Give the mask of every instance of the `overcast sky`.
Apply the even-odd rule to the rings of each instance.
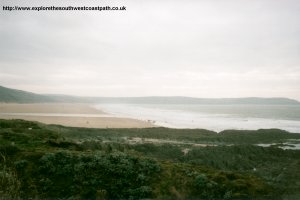
[[[47,93],[98,96],[166,96],[217,97],[247,97],[251,96],[268,97],[287,97],[300,100],[300,0],[153,0],[91,1],[75,0],[71,1],[39,0],[1,0],[0,21],[0,85],[40,93]],[[65,12],[61,11],[47,12],[11,12],[2,10],[2,6],[79,5],[91,6],[127,6],[127,11],[94,12],[90,11]]]

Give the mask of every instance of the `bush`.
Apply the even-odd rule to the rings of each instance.
[[[16,199],[20,197],[20,188],[21,184],[17,176],[16,172],[12,170],[13,169],[7,167],[6,163],[6,159],[4,155],[0,154],[1,157],[0,158],[1,162],[0,167],[0,199]]]
[[[110,154],[104,154],[100,153],[93,155],[78,155],[62,152],[50,153],[45,155],[40,159],[39,174],[39,189],[44,196],[54,198],[60,197],[81,196],[84,198],[96,198],[98,191],[104,191],[108,198],[120,199],[125,198],[150,198],[152,195],[152,190],[150,184],[153,177],[160,169],[159,165],[154,160],[135,157],[119,152],[114,152]]]

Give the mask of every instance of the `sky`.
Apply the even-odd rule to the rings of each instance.
[[[45,94],[62,94],[86,96],[183,96],[215,98],[224,97],[285,97],[300,100],[300,0],[134,0],[111,1],[65,0],[0,0],[0,85]],[[126,6],[126,11],[47,11],[3,11],[2,6],[78,6]]]

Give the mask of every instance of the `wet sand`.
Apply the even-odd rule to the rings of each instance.
[[[22,119],[32,121],[36,121],[41,122],[47,124],[55,124],[74,127],[103,128],[141,128],[154,127],[154,125],[146,121],[142,121],[133,119],[115,117],[95,108],[92,107],[92,105],[84,104],[58,104],[51,103],[47,104],[0,104],[0,119]],[[76,116],[81,114],[92,115],[94,116]],[[45,116],[45,114],[56,114],[53,116]],[[68,114],[68,116],[59,116],[59,114]],[[74,114],[75,116],[70,116]]]

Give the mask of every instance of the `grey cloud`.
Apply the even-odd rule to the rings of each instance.
[[[160,1],[156,0],[144,1],[100,1],[104,5],[127,5],[127,12],[77,13],[55,12],[1,12],[0,25],[0,85],[15,87],[35,92],[111,96],[175,95],[208,97],[255,96],[283,96],[300,99],[300,13],[300,2],[296,0],[232,0],[226,1],[214,0]],[[95,1],[48,1],[41,2],[46,5],[61,5],[78,4],[95,5]],[[15,1],[9,1],[9,5],[40,5],[41,1]]]

